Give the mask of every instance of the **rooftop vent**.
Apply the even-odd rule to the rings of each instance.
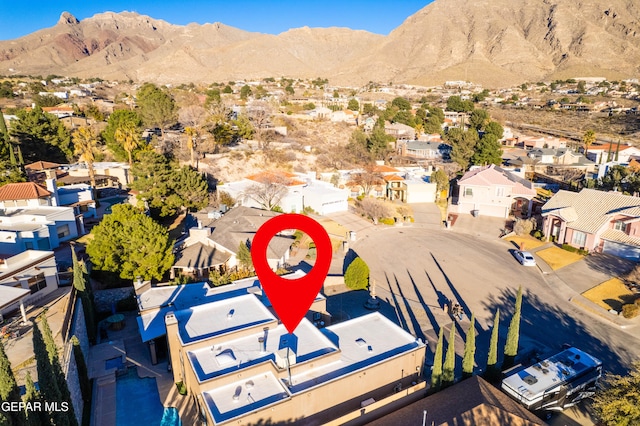
[[[235,309],[231,309],[227,314],[227,319],[231,319],[234,315],[235,313]]]
[[[238,403],[240,395],[242,391],[242,387],[241,386],[237,386],[235,390],[235,392],[233,396],[233,401]]]
[[[367,343],[363,338],[359,338],[355,341],[358,346],[361,347],[365,346]]]
[[[250,380],[245,383],[245,387],[248,389],[250,389],[254,387],[254,382],[251,380]]]

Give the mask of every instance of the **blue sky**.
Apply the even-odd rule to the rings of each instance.
[[[402,0],[395,2],[376,0],[327,0],[310,2],[286,0],[237,0],[233,1],[199,0],[166,1],[162,0],[116,1],[75,0],[61,1],[7,1],[0,14],[0,40],[17,38],[43,28],[54,26],[63,11],[68,11],[81,20],[100,12],[109,11],[119,12],[124,10],[133,11],[175,24],[184,25],[191,22],[204,23],[218,22],[248,31],[275,34],[294,28],[305,26],[314,27],[329,27],[334,26],[361,29],[380,34],[387,34],[402,23],[405,19],[427,5],[433,0]]]

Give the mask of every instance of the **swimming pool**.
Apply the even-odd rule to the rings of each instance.
[[[116,424],[119,426],[134,426],[149,425],[172,426],[181,426],[182,424],[176,409],[172,407],[166,408],[161,404],[155,378],[139,378],[135,369],[131,368],[126,375],[121,376],[116,378]]]

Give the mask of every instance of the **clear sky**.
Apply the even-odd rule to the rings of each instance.
[[[247,31],[277,34],[290,29],[304,26],[315,27],[329,27],[334,26],[361,29],[380,34],[387,34],[402,23],[405,19],[427,5],[433,0],[402,0],[395,2],[376,0],[321,0],[317,1],[269,0],[237,0],[233,1],[207,0],[156,1],[144,0],[133,1],[119,0],[73,0],[61,1],[39,0],[32,1],[20,0],[0,0],[0,4],[5,3],[0,13],[0,40],[14,39],[43,28],[54,26],[64,10],[81,20],[106,11],[120,12],[125,10],[133,11],[175,24],[180,25],[196,22],[200,24],[218,22]]]

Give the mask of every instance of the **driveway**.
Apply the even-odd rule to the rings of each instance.
[[[634,262],[614,256],[596,253],[590,255],[579,261],[557,270],[556,275],[574,290],[581,293],[609,279],[613,276],[619,277],[628,274],[635,266]]]

